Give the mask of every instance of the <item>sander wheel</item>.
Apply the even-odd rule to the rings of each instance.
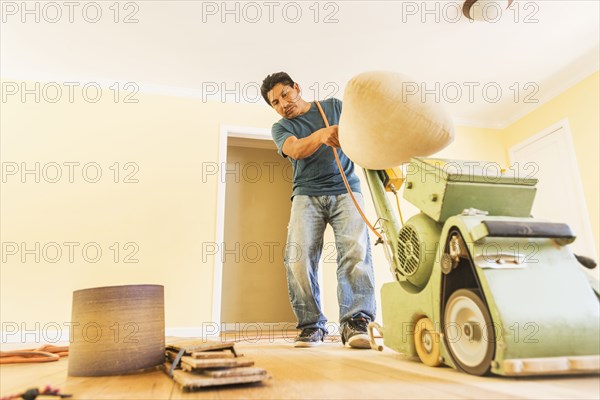
[[[440,357],[440,339],[439,335],[435,330],[432,322],[428,317],[420,318],[415,325],[414,335],[415,347],[420,360],[426,365],[436,367],[441,364]]]

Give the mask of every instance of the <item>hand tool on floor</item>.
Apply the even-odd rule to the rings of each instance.
[[[61,398],[68,398],[73,396],[70,394],[62,394],[59,389],[50,386],[46,386],[41,392],[38,388],[34,388],[30,389],[25,392],[20,394],[12,395],[0,398],[0,400],[11,400],[15,399],[34,400],[39,396],[55,396]]]

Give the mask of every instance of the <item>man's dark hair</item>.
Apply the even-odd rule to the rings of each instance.
[[[278,72],[267,76],[263,81],[261,88],[261,93],[265,101],[271,106],[272,106],[268,98],[267,93],[271,90],[278,84],[293,86],[294,82],[288,74],[284,72]]]

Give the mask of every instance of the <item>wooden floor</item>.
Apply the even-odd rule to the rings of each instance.
[[[271,339],[256,343],[239,342],[235,345],[237,350],[255,361],[256,366],[269,370],[271,378],[263,384],[233,387],[224,387],[194,392],[182,392],[178,386],[161,371],[154,371],[142,374],[112,377],[84,378],[67,376],[67,359],[44,364],[13,364],[0,366],[0,395],[5,396],[22,392],[27,389],[49,384],[60,388],[62,392],[73,394],[73,399],[305,399],[415,399],[419,398],[454,399],[472,398],[483,399],[509,399],[513,398],[546,399],[600,399],[600,376],[576,377],[530,378],[475,377],[447,368],[432,368],[407,359],[387,349],[380,353],[372,350],[357,350],[342,347],[340,343],[329,342],[315,348],[294,348],[283,339]]]

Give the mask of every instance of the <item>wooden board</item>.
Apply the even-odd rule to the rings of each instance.
[[[213,386],[229,385],[236,384],[260,382],[268,378],[267,374],[235,376],[213,377],[202,374],[197,374],[180,370],[176,370],[174,373],[173,379],[185,389],[189,390],[194,389]]]
[[[177,356],[178,353],[175,351],[170,350],[166,350],[165,352],[166,358],[170,361],[174,361]]]
[[[220,377],[235,376],[258,375],[265,375],[268,373],[265,369],[254,367],[240,367],[236,368],[232,368],[216,370],[206,370],[202,373],[211,377]]]
[[[245,367],[254,365],[254,361],[244,358],[211,359],[195,359],[189,356],[184,356],[181,361],[181,365],[182,369],[189,370],[193,370],[209,368],[222,368]]]
[[[192,352],[191,357],[197,359],[217,359],[234,358],[237,356],[233,352],[228,349],[226,350],[214,351],[210,351]]]
[[[204,340],[200,338],[186,338],[182,339],[173,339],[169,340],[166,344],[166,350],[173,350],[177,352],[183,349],[188,353],[199,351],[220,350],[229,349],[235,353],[233,349],[235,343],[233,342],[216,341]]]
[[[191,357],[198,359],[222,359],[235,358],[237,355],[228,350],[224,351],[215,351],[199,352],[195,352],[191,353]],[[178,354],[178,352],[171,350],[166,350],[165,354],[168,360],[174,361]]]

